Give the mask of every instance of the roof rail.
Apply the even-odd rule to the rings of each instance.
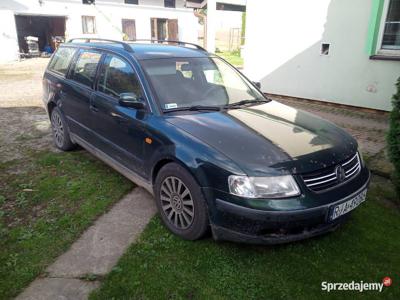
[[[71,43],[76,40],[85,40],[85,43],[89,43],[92,41],[96,41],[107,42],[116,43],[122,45],[125,50],[132,53],[134,52],[132,48],[128,43],[121,41],[113,40],[109,39],[93,38],[73,38],[68,41],[70,43]]]
[[[167,40],[149,39],[136,39],[128,42],[140,42],[145,41],[149,42],[166,43],[174,43],[183,46],[188,45],[193,46],[199,50],[201,50],[206,52],[208,51],[204,48],[196,44],[187,42],[180,41],[174,40]]]

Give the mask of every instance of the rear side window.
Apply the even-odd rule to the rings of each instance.
[[[120,94],[125,93],[133,93],[139,98],[143,96],[141,90],[140,84],[133,69],[127,62],[120,58],[112,55],[107,55],[100,76],[98,86],[99,91],[119,99]]]
[[[73,57],[77,49],[73,48],[66,48],[62,47],[57,50],[52,59],[49,65],[48,69],[52,71],[66,75],[68,68]]]
[[[101,57],[101,53],[90,51],[82,51],[79,56],[75,64],[72,72],[71,79],[75,81],[83,84],[87,86],[91,87],[95,79],[97,66],[99,62]]]

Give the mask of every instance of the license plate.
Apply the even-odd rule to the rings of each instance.
[[[351,199],[335,206],[331,209],[330,218],[331,221],[336,219],[341,216],[353,210],[366,200],[367,190],[366,188],[365,190]]]

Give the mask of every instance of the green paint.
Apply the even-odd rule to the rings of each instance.
[[[384,3],[385,0],[370,0],[372,1],[372,5],[370,21],[367,40],[366,49],[367,54],[372,55],[376,54],[377,45],[381,19],[383,11]]]

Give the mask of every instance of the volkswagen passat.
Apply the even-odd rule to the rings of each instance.
[[[283,243],[319,235],[334,230],[365,200],[370,175],[359,152],[356,140],[343,130],[333,124],[308,113],[268,99],[260,92],[259,88],[228,63],[198,46],[181,42],[166,43],[126,43],[114,41],[76,40],[62,45],[53,56],[44,75],[44,100],[53,128],[55,145],[62,150],[69,150],[78,144],[154,195],[160,215],[167,228],[177,235],[190,240],[200,239],[210,227],[215,239],[260,243]]]

